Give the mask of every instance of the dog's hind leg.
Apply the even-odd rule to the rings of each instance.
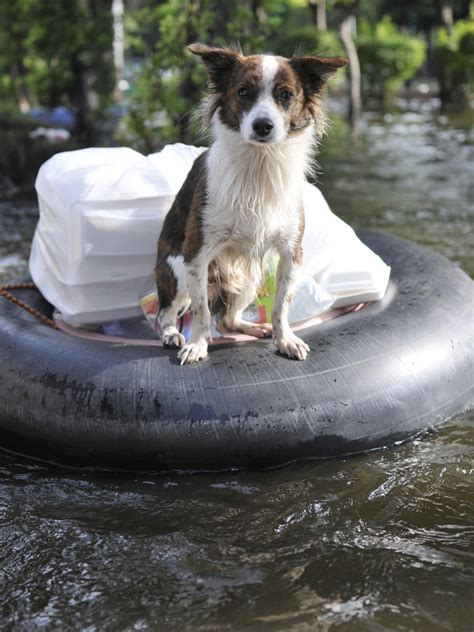
[[[229,305],[224,315],[219,321],[217,328],[220,333],[237,332],[258,338],[264,338],[272,335],[272,325],[268,323],[259,324],[246,321],[242,318],[243,312],[248,305],[254,300],[257,295],[258,289],[258,284],[250,281],[248,285],[240,294],[228,294]]]
[[[157,316],[157,320],[159,325],[164,346],[171,347],[182,347],[185,343],[184,337],[177,329],[177,322],[178,316],[184,312],[189,305],[190,301],[184,276],[183,259],[181,256],[174,257],[169,255],[166,260],[158,259],[157,265],[155,271],[160,309]]]

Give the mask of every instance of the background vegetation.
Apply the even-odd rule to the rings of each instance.
[[[221,45],[239,42],[245,52],[274,52],[289,56],[296,51],[333,55],[348,54],[351,62],[350,71],[331,86],[334,91],[351,95],[352,106],[359,109],[358,82],[362,89],[362,102],[386,103],[401,89],[410,89],[420,96],[437,94],[444,105],[465,106],[472,95],[474,76],[474,8],[471,0],[293,0],[67,0],[9,0],[0,2],[0,142],[11,147],[8,139],[20,128],[30,133],[39,126],[67,128],[69,136],[61,140],[77,145],[119,142],[131,144],[144,151],[152,151],[164,143],[177,140],[191,142],[196,137],[190,112],[201,96],[206,77],[198,60],[186,53],[186,44],[196,40]],[[29,161],[29,145],[25,143],[21,154],[21,141],[12,151],[6,150],[0,158],[0,168],[15,161],[20,165]],[[44,142],[54,140],[54,133],[42,132]]]

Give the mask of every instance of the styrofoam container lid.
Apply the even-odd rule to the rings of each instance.
[[[390,273],[390,268],[379,258],[374,253],[370,253],[371,257],[362,257],[354,263],[353,268],[345,261],[337,261],[329,268],[325,271],[319,280],[320,285],[329,293],[336,295],[353,295],[370,291],[375,291],[386,288]]]

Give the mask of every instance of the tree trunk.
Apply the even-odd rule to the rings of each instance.
[[[360,117],[361,107],[361,73],[360,64],[356,47],[354,42],[353,35],[356,24],[356,16],[353,14],[348,14],[343,20],[340,26],[340,37],[346,51],[349,63],[350,98],[349,105],[349,117],[352,127],[356,127]]]
[[[265,8],[263,4],[262,0],[252,0],[251,7],[256,20],[258,24],[262,25],[266,23],[268,18]]]
[[[185,103],[196,103],[199,93],[199,89],[195,84],[189,69],[189,65],[187,64],[183,67],[182,78],[180,84],[180,93]],[[186,35],[185,37],[187,44],[197,40],[193,17],[202,10],[201,2],[198,0],[196,2],[187,2],[185,29]],[[192,144],[193,136],[191,127],[192,117],[192,113],[188,110],[175,119],[175,123],[179,129],[179,141],[188,144]]]
[[[116,82],[114,94],[115,101],[120,101],[122,98],[121,82],[124,77],[125,57],[124,52],[125,48],[124,27],[124,4],[123,0],[113,0],[112,4],[113,26],[113,48]]]
[[[326,0],[319,0],[317,7],[317,26],[320,31],[327,31],[326,5]]]
[[[185,71],[184,75],[181,81],[180,89],[180,93],[186,103],[196,103],[199,95],[199,91],[194,82],[191,75],[188,71]],[[193,140],[193,131],[191,126],[192,122],[192,111],[189,110],[177,118],[177,123],[179,127],[179,141],[188,144],[192,144]]]
[[[309,7],[312,13],[313,21],[319,31],[326,31],[327,29],[326,4],[326,0],[309,0]]]
[[[452,30],[453,22],[453,10],[452,1],[448,0],[439,0],[440,10],[440,15],[442,24],[446,27],[449,32]]]
[[[88,144],[92,142],[94,134],[91,109],[91,92],[89,86],[88,75],[87,70],[80,58],[80,53],[76,53],[74,57],[72,66],[74,73],[75,81],[71,96],[71,100],[75,107],[77,112],[76,125],[76,133],[81,142]]]
[[[22,113],[27,113],[31,107],[31,102],[29,93],[25,84],[25,80],[27,72],[22,60],[13,62],[10,66],[10,72],[13,82],[13,84],[17,97],[19,108]]]

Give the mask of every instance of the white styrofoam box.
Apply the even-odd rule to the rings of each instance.
[[[142,315],[137,299],[149,278],[139,279],[130,279],[71,285],[58,278],[56,266],[51,260],[40,239],[34,239],[31,256],[35,261],[35,282],[47,300],[52,303],[62,315],[64,321],[73,326],[89,325],[117,320],[117,313],[121,319]]]
[[[159,154],[146,157],[128,148],[93,148],[56,154],[41,167],[36,182],[40,208],[40,220],[38,228],[44,239],[55,246],[55,252],[64,282],[81,284],[119,278],[132,278],[137,276],[137,270],[149,265],[150,256],[156,257],[156,248],[163,220],[195,159],[204,149],[178,144],[165,147]]]
[[[154,268],[158,240],[164,218],[195,159],[205,149],[179,144],[167,146],[159,153],[146,157],[128,148],[93,148],[56,154],[40,168],[36,182],[40,211],[40,219],[35,233],[30,259],[30,271],[33,279],[49,302],[62,312],[65,320],[73,325],[99,323],[140,313],[138,298]]]
[[[138,299],[154,270],[157,242],[164,218],[196,158],[205,149],[178,144],[166,146],[161,152],[146,157],[128,148],[93,148],[57,154],[41,167],[36,182],[40,208],[40,219],[34,237],[30,259],[30,271],[33,279],[47,300],[61,312],[65,321],[75,326],[117,320],[140,314]],[[302,193],[305,215],[305,229],[303,241],[303,264],[298,274],[290,314],[291,323],[314,316],[328,308],[383,298],[391,269],[359,240],[352,229],[332,213],[320,191],[306,182]]]

